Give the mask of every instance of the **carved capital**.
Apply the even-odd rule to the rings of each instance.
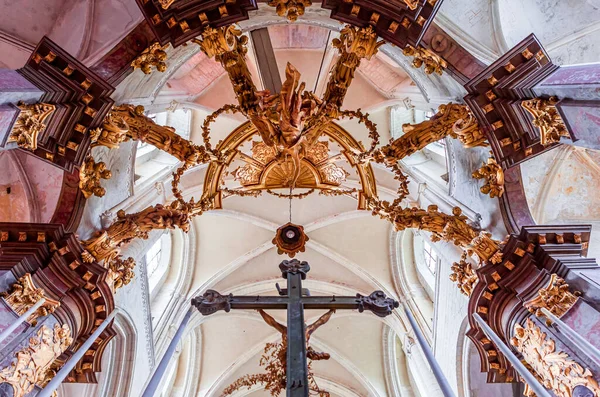
[[[536,297],[524,303],[524,307],[528,309],[530,312],[535,313],[540,316],[544,316],[540,309],[543,307],[559,318],[563,316],[578,300],[581,293],[578,291],[571,292],[567,283],[556,274],[552,274],[546,287],[540,289]]]
[[[46,120],[52,115],[56,108],[53,104],[40,103],[29,105],[19,102],[18,106],[20,112],[8,138],[8,142],[16,142],[20,148],[32,151],[37,149],[38,136],[46,129]]]
[[[46,299],[45,303],[32,314],[26,321],[35,326],[38,318],[52,313],[60,306],[60,302],[46,297],[43,289],[36,287],[29,273],[27,273],[13,284],[8,292],[4,292],[0,293],[8,305],[20,316],[24,314],[42,298]]]
[[[408,44],[403,51],[404,55],[413,57],[413,61],[412,66],[418,69],[425,65],[424,69],[426,74],[431,74],[435,73],[442,76],[444,70],[449,66],[443,58],[429,50],[420,46],[416,48]]]
[[[521,106],[533,116],[533,125],[536,126],[540,133],[540,143],[545,146],[554,143],[560,142],[560,137],[571,137],[562,119],[555,106],[559,100],[555,97],[547,99],[536,98],[529,100],[525,100],[521,102]]]
[[[144,74],[152,74],[152,67],[155,67],[157,71],[164,72],[167,67],[166,63],[164,62],[167,58],[167,54],[165,50],[168,48],[168,43],[166,46],[162,46],[157,42],[151,45],[142,52],[130,65],[135,69],[141,69]],[[174,0],[160,0],[164,9],[168,8]]]
[[[200,297],[196,297],[192,299],[192,305],[197,308],[199,312],[203,315],[207,316],[215,313],[218,311],[223,310],[228,313],[231,309],[231,301],[233,297],[233,294],[226,295],[222,295],[218,292],[214,290],[208,290]]]
[[[279,267],[282,273],[283,278],[287,279],[288,274],[300,274],[302,279],[306,279],[306,276],[310,269],[308,262],[304,261],[300,261],[296,259],[290,260],[285,260],[280,263]]]
[[[505,191],[505,186],[504,172],[502,168],[492,156],[486,161],[488,162],[483,164],[481,168],[472,173],[473,178],[478,179],[482,179],[486,182],[479,190],[484,194],[489,194],[491,198],[502,197]]]
[[[395,308],[399,308],[399,302],[391,298],[386,297],[385,293],[381,291],[375,291],[368,296],[364,296],[360,294],[356,295],[359,305],[358,309],[361,314],[364,310],[368,310],[380,317],[385,317],[391,314]]]

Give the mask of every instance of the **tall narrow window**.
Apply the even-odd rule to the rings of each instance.
[[[437,254],[433,249],[431,245],[426,242],[423,243],[424,247],[424,253],[425,263],[432,274],[436,275],[436,268],[438,260],[438,256]]]
[[[159,239],[152,245],[146,254],[146,260],[148,276],[149,279],[152,279],[154,275],[157,271],[161,262],[160,260],[162,255],[162,239]]]

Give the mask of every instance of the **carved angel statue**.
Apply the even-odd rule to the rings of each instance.
[[[260,365],[266,368],[266,373],[250,375],[246,375],[238,379],[226,388],[222,393],[222,397],[230,395],[244,387],[249,388],[256,384],[260,384],[264,385],[265,389],[270,392],[272,396],[279,396],[282,391],[286,389],[287,344],[287,327],[279,323],[271,316],[262,310],[258,310],[264,321],[280,333],[282,340],[278,343],[270,343],[266,345],[263,356],[261,358]],[[307,346],[307,358],[310,360],[327,360],[331,357],[328,353],[315,351],[309,344],[311,335],[320,327],[329,321],[335,310],[333,309],[323,315],[316,321],[312,324],[306,327],[305,333]],[[309,361],[308,367],[309,371],[308,376],[311,391],[320,397],[330,397],[329,393],[320,389],[316,383],[311,370],[311,366]]]

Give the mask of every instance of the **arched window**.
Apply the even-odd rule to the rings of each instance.
[[[145,255],[145,260],[150,294],[152,296],[157,287],[163,284],[169,269],[171,248],[171,237],[169,233],[165,233],[152,245]]]
[[[435,300],[435,295],[436,275],[438,264],[441,261],[434,247],[423,233],[418,231],[414,233],[414,256],[417,276],[421,285],[423,286],[432,302]]]

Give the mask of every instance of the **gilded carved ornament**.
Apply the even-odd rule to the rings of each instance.
[[[540,143],[545,146],[551,144],[560,142],[560,137],[571,137],[561,117],[556,108],[558,100],[555,96],[548,99],[537,98],[529,100],[525,100],[521,102],[521,106],[533,116],[533,125],[537,127],[540,132]]]
[[[8,138],[8,142],[16,142],[20,148],[32,151],[37,149],[38,136],[46,129],[46,120],[52,115],[56,108],[55,105],[40,103],[29,105],[19,102],[17,106],[20,110],[20,112]]]
[[[276,14],[282,17],[286,16],[289,21],[294,22],[301,16],[305,14],[305,8],[312,5],[312,0],[270,0],[268,3],[269,6],[276,8]]]
[[[107,169],[104,162],[95,163],[93,156],[88,156],[84,162],[80,169],[79,182],[79,187],[86,199],[94,195],[98,197],[103,197],[107,191],[100,185],[101,179],[110,179],[112,175],[111,171]]]
[[[49,298],[45,295],[45,291],[41,288],[36,287],[30,274],[26,273],[13,284],[8,292],[1,292],[0,295],[8,305],[13,310],[20,316],[24,314],[41,299],[45,298],[46,300],[42,306],[35,311],[26,321],[35,326],[38,318],[52,313],[60,306],[60,302]]]
[[[559,318],[563,316],[578,300],[581,293],[578,291],[571,292],[567,283],[556,274],[552,274],[547,286],[539,290],[536,297],[524,303],[524,306],[531,312],[541,317],[543,314],[540,309],[546,309]]]
[[[439,211],[436,205],[429,205],[427,210],[419,208],[402,208],[399,203],[390,203],[386,201],[369,200],[369,206],[373,214],[392,223],[397,231],[412,228],[432,232],[432,241],[446,241],[451,242],[465,250],[468,255],[475,254],[479,259],[480,263],[489,262],[493,264],[500,263],[502,259],[502,253],[499,246],[499,242],[491,238],[490,234],[484,231],[479,231],[467,223],[467,217],[462,214],[462,210],[458,207],[454,207],[452,216]]]
[[[514,333],[511,343],[522,355],[525,362],[545,388],[552,390],[559,397],[572,397],[576,387],[584,387],[593,393],[593,396],[600,396],[600,388],[592,372],[575,361],[566,352],[556,351],[555,341],[542,331],[532,320],[528,318],[524,327],[519,324],[515,324]],[[534,392],[527,385],[524,396],[535,396]]]
[[[53,330],[45,325],[40,328],[35,337],[30,338],[29,343],[19,351],[15,353],[15,360],[8,366],[0,370],[0,383],[9,383],[13,388],[13,397],[23,397],[34,390],[36,385],[41,387],[49,381],[48,377],[52,375],[54,371],[50,371],[52,365],[59,356],[66,351],[73,342],[70,329],[66,324],[62,325],[55,324]]]
[[[133,271],[135,267],[135,262],[132,257],[126,258],[128,259],[123,259],[119,256],[113,260],[108,263],[108,267],[107,282],[111,287],[113,294],[119,289],[128,284],[132,281],[135,275]]]
[[[482,179],[486,182],[479,190],[484,194],[489,194],[491,198],[502,197],[505,191],[505,186],[504,172],[502,168],[492,156],[486,161],[488,162],[483,164],[481,168],[472,173],[473,178],[478,179]]]
[[[424,148],[428,145],[449,136],[460,141],[464,147],[469,148],[487,145],[485,136],[472,113],[466,105],[448,103],[450,104],[440,105],[438,112],[433,117],[418,124],[404,124],[402,127],[404,134],[389,144],[380,148],[380,150],[387,159],[388,163],[395,162],[416,152]]]
[[[110,264],[119,259],[120,249],[123,245],[128,243],[137,238],[147,239],[150,231],[158,229],[169,229],[180,228],[186,233],[189,229],[189,224],[193,216],[199,215],[212,208],[212,198],[205,198],[197,203],[193,201],[186,203],[175,201],[167,206],[159,204],[147,208],[139,213],[127,214],[122,210],[117,213],[117,220],[107,228],[98,232],[91,238],[81,242],[86,251],[81,255],[86,262],[103,262]]]
[[[475,285],[478,281],[478,278],[476,274],[472,264],[467,261],[467,253],[465,252],[461,257],[461,261],[457,263],[455,262],[451,267],[452,274],[449,277],[451,281],[455,282],[457,286],[463,295],[470,297],[473,291]]]
[[[160,4],[163,9],[163,10],[167,10],[175,1],[176,0],[158,0]]]
[[[135,69],[141,69],[144,74],[152,74],[152,67],[155,67],[157,71],[162,72],[166,71],[167,66],[165,62],[167,58],[167,54],[165,50],[168,48],[168,45],[162,47],[157,41],[143,51],[130,65]]]
[[[425,74],[431,74],[435,73],[442,76],[444,70],[449,66],[443,58],[431,51],[420,46],[416,48],[408,44],[403,50],[404,55],[413,57],[413,67],[418,69],[424,65]]]

